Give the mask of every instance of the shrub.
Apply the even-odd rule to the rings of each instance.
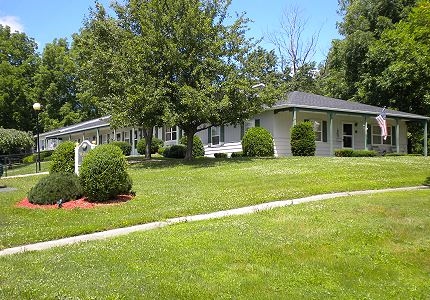
[[[29,201],[34,204],[55,204],[58,200],[62,199],[62,202],[66,202],[68,201],[77,199],[82,196],[82,189],[77,175],[73,174],[58,173],[54,173],[42,178],[29,192],[28,197]]]
[[[342,149],[337,149],[339,150],[335,150],[335,156],[338,157],[373,157],[378,155],[378,153],[376,151],[372,150],[362,150]]]
[[[228,157],[227,153],[215,153],[214,156],[216,158],[227,158]]]
[[[158,152],[159,154],[164,156],[164,153],[166,148],[164,147],[160,147],[158,150]]]
[[[35,158],[38,155],[32,155],[34,154],[27,156],[23,158],[23,163],[26,164],[34,163],[36,161]]]
[[[151,147],[151,154],[154,154],[158,152],[160,147],[161,148],[164,144],[164,142],[160,139],[154,137],[152,138]],[[146,144],[146,140],[144,139],[142,139],[138,141],[137,146],[137,150],[139,154],[144,155],[145,153]]]
[[[126,170],[127,167],[125,157],[121,150],[117,147],[111,144],[104,144],[93,149],[84,157],[80,171],[80,181],[85,195],[89,201],[106,201],[122,194],[130,194],[132,185],[131,179]]]
[[[193,158],[200,157],[205,155],[204,147],[200,137],[199,137],[195,135],[193,137],[193,143],[192,156]],[[180,144],[187,145],[187,138],[188,137],[184,136],[180,139]]]
[[[125,156],[129,156],[131,153],[132,148],[130,144],[127,142],[118,141],[114,141],[109,144],[116,146],[120,148],[122,152]]]
[[[75,167],[75,143],[71,141],[67,141],[59,144],[52,154],[51,159],[52,161],[50,165],[50,172],[53,173],[57,172],[62,173],[74,173]]]
[[[262,157],[273,156],[274,154],[273,138],[269,131],[264,128],[260,127],[254,127],[247,130],[243,138],[242,143],[243,155],[251,157]]]
[[[40,152],[40,160],[43,161],[51,161],[54,150],[46,150]],[[34,163],[37,159],[38,154],[36,153],[32,154],[23,158],[23,163]]]
[[[175,145],[168,147],[165,148],[163,152],[163,156],[167,158],[185,158],[186,150],[186,146],[181,144],[177,145]]]
[[[231,158],[239,157],[243,157],[244,156],[242,151],[238,152],[234,152],[231,154]]]
[[[29,133],[13,129],[4,129],[0,127],[0,155],[7,154],[11,154],[26,153],[30,152],[34,144],[32,135]]]
[[[315,137],[315,133],[311,122],[303,122],[292,127],[291,132],[291,139],[290,143],[291,145],[291,149],[293,156],[314,156],[316,148]]]

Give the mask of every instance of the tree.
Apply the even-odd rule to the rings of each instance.
[[[79,97],[85,102],[94,102],[102,111],[112,114],[111,124],[115,127],[124,126],[131,126],[142,127],[146,143],[145,157],[150,158],[153,127],[162,123],[165,113],[165,109],[167,84],[165,78],[165,69],[162,64],[164,59],[161,55],[163,51],[158,44],[163,33],[157,25],[161,15],[155,12],[161,10],[160,3],[153,1],[144,2],[130,1],[125,6],[113,5],[117,19],[107,15],[105,8],[98,3],[92,14],[92,19],[88,20],[80,34],[74,36],[74,49],[79,67],[79,81],[78,85],[80,89]]]
[[[34,40],[23,33],[15,32],[11,34],[10,27],[0,25],[0,126],[7,128],[13,128],[26,131],[32,130],[34,125],[34,115],[32,109],[31,91],[33,84],[33,78],[39,62],[38,56],[36,53],[37,46]]]
[[[340,12],[343,16],[343,21],[338,24],[339,31],[346,39],[333,41],[327,60],[324,77],[322,80],[322,86],[324,86],[324,94],[337,98],[358,100],[358,92],[357,83],[366,71],[364,64],[370,48],[373,43],[379,39],[384,31],[393,28],[394,24],[405,18],[416,0],[339,0]]]
[[[319,36],[319,31],[315,32],[307,39],[303,36],[307,25],[307,20],[303,18],[301,13],[298,7],[291,7],[287,9],[284,9],[280,24],[280,31],[269,35],[269,40],[273,43],[277,50],[280,60],[280,69],[286,74],[291,74],[293,77],[304,65],[310,65],[315,54]]]
[[[56,39],[51,43],[47,44],[44,49],[38,69],[34,77],[34,84],[33,95],[34,101],[42,102],[43,108],[40,114],[41,126],[44,130],[51,130],[59,127],[71,125],[88,119],[95,116],[90,113],[84,111],[84,107],[77,100],[76,93],[75,64],[72,58],[68,43],[65,39]]]
[[[150,1],[130,0],[121,5],[117,4],[113,6],[117,18],[108,16],[102,5],[98,4],[94,13],[79,36],[75,38],[76,49],[81,62],[80,82],[81,94],[99,99],[106,111],[111,111],[114,124],[144,126],[147,149],[146,153],[149,158],[153,127],[162,123],[179,126],[187,137],[187,160],[192,157],[193,137],[195,133],[212,125],[236,124],[262,110],[263,105],[275,102],[273,78],[273,56],[260,49],[254,49],[255,45],[245,37],[247,20],[241,15],[229,25],[225,25],[229,0],[216,1],[206,0],[156,0]],[[257,92],[251,87],[265,79],[266,88]],[[264,65],[256,66],[260,61],[268,62]]]

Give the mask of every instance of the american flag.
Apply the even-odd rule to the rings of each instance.
[[[381,129],[381,135],[385,141],[387,138],[387,128],[386,119],[385,106],[382,111],[376,118],[377,121]]]

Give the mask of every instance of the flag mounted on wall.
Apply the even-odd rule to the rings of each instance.
[[[382,136],[384,140],[386,140],[388,135],[387,130],[386,115],[385,111],[385,107],[384,107],[381,112],[376,118],[377,121],[381,129],[381,136]]]

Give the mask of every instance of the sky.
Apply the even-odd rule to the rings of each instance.
[[[249,24],[250,29],[247,35],[256,39],[263,38],[261,46],[269,50],[274,48],[268,38],[269,33],[279,32],[281,29],[280,22],[284,11],[293,7],[297,7],[303,20],[307,20],[305,38],[319,32],[318,44],[313,60],[318,63],[324,60],[330,48],[332,40],[340,38],[335,24],[342,19],[337,13],[337,0],[233,0],[230,9],[231,13],[238,12],[246,12],[246,16],[254,21]],[[39,45],[39,53],[43,50],[45,44],[51,42],[56,38],[66,38],[70,43],[72,34],[78,32],[82,26],[84,18],[89,15],[89,8],[94,6],[94,0],[0,0],[0,24],[11,26],[13,31],[17,30],[34,39]],[[100,0],[101,3],[107,6],[111,0]]]

